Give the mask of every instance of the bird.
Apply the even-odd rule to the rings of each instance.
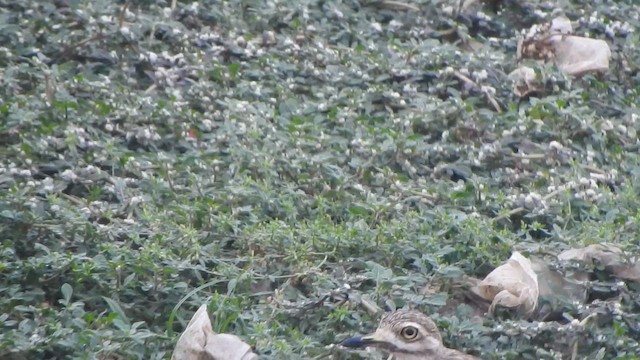
[[[375,332],[364,336],[353,336],[342,341],[340,345],[350,348],[375,347],[382,349],[393,355],[395,360],[479,360],[479,358],[444,346],[441,335],[434,321],[419,311],[402,309],[383,315]]]

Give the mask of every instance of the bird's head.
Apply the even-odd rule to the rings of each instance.
[[[341,343],[342,346],[354,348],[371,346],[383,349],[397,356],[401,354],[410,356],[427,355],[431,354],[443,347],[441,336],[435,324],[430,318],[419,312],[408,310],[399,310],[383,316],[378,327],[374,333],[359,337],[357,336],[346,339]]]

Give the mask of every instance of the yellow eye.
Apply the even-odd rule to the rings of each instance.
[[[418,329],[415,327],[411,326],[407,326],[403,328],[402,327],[401,333],[402,337],[407,340],[412,340],[416,338],[418,334]]]

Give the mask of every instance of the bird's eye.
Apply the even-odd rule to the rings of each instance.
[[[408,340],[412,340],[416,338],[418,334],[418,330],[416,327],[410,326],[406,326],[401,330],[401,334],[404,339]]]

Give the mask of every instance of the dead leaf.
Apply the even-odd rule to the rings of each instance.
[[[565,307],[575,303],[585,304],[587,297],[587,288],[585,284],[588,279],[588,275],[578,272],[562,273],[550,268],[542,259],[536,258],[531,258],[532,267],[538,278],[539,297],[538,301],[540,305],[538,310],[537,319],[541,320],[561,314]]]
[[[531,261],[516,251],[507,262],[494,270],[483,280],[475,287],[474,292],[486,300],[491,301],[491,305],[489,310],[492,314],[495,310],[496,306],[502,306],[512,308],[517,308],[527,315],[532,314],[537,305],[539,293],[537,276],[532,269]]]
[[[518,60],[526,58],[540,60],[544,62],[554,62],[564,73],[579,76],[589,72],[599,72],[608,70],[611,51],[606,41],[570,35],[573,31],[570,20],[564,17],[557,17],[547,24],[537,25],[532,26],[526,35],[518,41],[517,56]]]
[[[460,278],[434,278],[422,289],[421,294],[427,295],[428,297],[443,293],[447,293],[446,303],[437,310],[437,313],[444,316],[450,316],[456,314],[463,303],[471,311],[467,313],[467,320],[474,322],[482,323],[483,319],[489,308],[490,302],[474,293],[471,289],[479,284],[481,280],[462,274]]]
[[[568,34],[563,32],[567,30],[563,20],[557,18],[546,24],[536,24],[531,27],[523,37],[518,40],[517,49],[517,60],[530,59],[543,60],[545,63],[553,60],[555,56],[553,46],[549,41],[550,36],[562,36]],[[568,30],[573,30],[569,28]]]
[[[537,79],[535,71],[529,67],[523,66],[518,68],[513,71],[508,75],[508,79],[513,82],[513,91],[517,96],[522,97],[526,96],[534,92],[540,91],[543,87],[541,83]]]
[[[570,19],[564,16],[559,16],[553,19],[552,19],[549,25],[549,34],[569,34],[573,33],[572,25]]]
[[[257,355],[253,353],[250,346],[242,341],[239,337],[229,334],[217,334],[213,332],[212,327],[207,310],[207,305],[203,304],[196,312],[180,337],[177,343],[172,356],[172,360],[249,360],[258,359]]]
[[[608,244],[594,244],[583,248],[573,249],[568,250],[558,255],[558,259],[563,261],[576,260],[590,265],[596,262],[604,266],[606,271],[610,272],[615,276],[621,279],[628,280],[636,282],[640,282],[640,265],[637,260],[629,258],[621,249],[614,245]]]
[[[258,359],[257,355],[253,353],[251,347],[235,335],[229,334],[215,334],[217,335],[210,336],[206,344],[205,353],[210,356],[206,359],[217,360],[247,360]]]
[[[556,35],[549,39],[553,45],[555,52],[555,63],[560,69],[568,74],[578,76],[590,72],[603,72],[608,70],[611,53],[610,49],[606,41],[598,39],[593,39],[575,36],[562,36]]]

